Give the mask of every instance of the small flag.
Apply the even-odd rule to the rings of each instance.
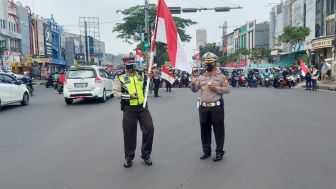
[[[300,59],[299,61],[302,72],[302,75],[305,76],[309,71],[308,67],[305,65],[304,61]]]
[[[174,74],[169,71],[165,66],[162,66],[162,69],[161,78],[166,80],[170,83],[172,84],[174,83],[176,79]]]

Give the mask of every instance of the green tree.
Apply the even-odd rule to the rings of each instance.
[[[270,56],[271,49],[270,51],[270,49],[262,48],[253,48],[250,55],[249,59],[254,63],[261,63],[262,60]]]
[[[284,28],[284,32],[283,34],[279,36],[279,40],[282,42],[290,44],[293,48],[294,47],[298,44],[304,42],[306,37],[310,34],[310,29],[307,27],[300,26],[300,27],[289,26]]]
[[[134,6],[118,12],[124,15],[123,21],[119,23],[118,22],[112,31],[118,33],[117,37],[121,39],[130,44],[137,43],[137,48],[142,51],[144,51],[144,47],[141,41],[141,35],[145,32],[144,21],[145,17],[144,16],[144,6],[138,5],[139,6]],[[186,33],[186,28],[197,23],[189,19],[185,19],[178,17],[174,17],[175,23],[180,37],[183,42],[190,42],[191,36]],[[162,43],[157,43],[156,48],[156,61],[158,65],[162,65],[165,61],[169,61],[168,54],[167,55],[166,45]],[[156,5],[150,3],[149,8],[149,19],[150,23],[154,23],[156,14]],[[150,32],[150,36],[152,35]]]
[[[247,61],[247,56],[250,54],[248,49],[246,48],[241,48],[237,50],[236,53],[238,55],[238,59],[240,56],[244,56],[245,61]]]
[[[218,60],[221,66],[225,66],[227,63],[232,62],[237,62],[239,58],[239,54],[237,52],[233,52],[235,53],[232,53],[225,57],[220,57],[219,60]]]
[[[199,49],[200,55],[202,56],[208,52],[210,52],[218,56],[219,57],[221,53],[220,52],[220,47],[215,44],[217,43],[208,43],[204,46],[200,46]]]

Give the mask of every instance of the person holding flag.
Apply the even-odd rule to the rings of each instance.
[[[124,140],[124,144],[125,158],[124,167],[127,168],[131,167],[135,155],[137,136],[137,124],[139,121],[142,134],[142,146],[141,150],[142,154],[141,157],[144,161],[146,165],[152,165],[152,161],[150,157],[152,150],[153,139],[154,133],[154,127],[152,118],[148,108],[147,104],[143,107],[145,102],[144,97],[144,88],[146,85],[146,78],[145,78],[136,72],[136,62],[131,58],[125,61],[125,73],[116,78],[114,82],[114,94],[116,98],[121,99],[121,109],[123,112],[123,121],[122,121]],[[147,76],[151,78],[153,77],[151,73],[148,73]]]
[[[223,149],[224,147],[225,130],[224,123],[224,105],[223,94],[230,94],[229,84],[228,80],[225,75],[222,74],[216,70],[216,61],[217,57],[211,53],[207,53],[205,58],[205,62],[206,72],[197,78],[192,78],[191,90],[195,93],[201,90],[201,95],[198,102],[200,123],[201,131],[201,138],[203,151],[203,155],[199,159],[204,160],[211,156],[211,136],[212,126],[214,131],[216,144],[216,154],[212,161],[218,161],[222,160],[225,152]]]

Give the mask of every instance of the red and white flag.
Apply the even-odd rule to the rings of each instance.
[[[174,83],[176,79],[174,74],[169,71],[165,66],[162,66],[162,69],[161,78],[166,80],[170,83],[172,84]]]
[[[156,24],[155,41],[160,42],[167,44],[167,47],[171,65],[172,68],[187,72],[191,74],[192,70],[192,68],[188,61],[186,53],[183,47],[183,45],[179,35],[173,18],[168,7],[167,6],[164,0],[159,0],[158,5],[158,7],[156,15],[157,19]]]
[[[144,56],[139,49],[136,49],[136,55],[141,58],[144,58]]]
[[[143,63],[144,61],[144,56],[141,52],[140,50],[136,49],[136,61],[140,63]]]
[[[299,60],[300,66],[302,71],[302,75],[305,76],[309,71],[308,67],[306,66],[303,60]]]

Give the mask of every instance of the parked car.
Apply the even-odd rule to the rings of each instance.
[[[21,103],[21,105],[28,105],[29,103],[29,92],[26,86],[22,81],[18,80],[15,78],[10,74],[4,73],[0,73],[0,107],[6,105],[17,103]]]
[[[106,102],[107,97],[113,97],[113,82],[112,78],[104,68],[96,66],[84,66],[76,68],[72,68],[67,72],[63,92],[66,104],[72,104],[74,99],[87,99],[94,98],[98,99],[102,102]]]

